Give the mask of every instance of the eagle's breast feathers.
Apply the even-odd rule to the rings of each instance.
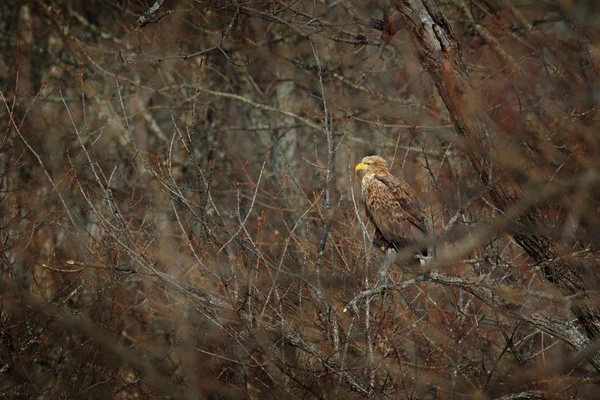
[[[362,191],[367,215],[376,228],[375,243],[383,248],[392,247],[398,249],[424,241],[427,235],[427,231],[422,213],[415,192],[405,181],[390,174],[387,167],[387,162],[381,158],[376,156],[364,157],[362,162],[356,166],[356,171],[365,170],[365,174],[362,180]],[[420,251],[427,256],[426,247]]]

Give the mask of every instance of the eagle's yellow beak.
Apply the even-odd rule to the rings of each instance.
[[[363,163],[360,163],[356,165],[355,170],[355,174],[359,172],[357,171],[363,170],[368,168],[368,165]]]

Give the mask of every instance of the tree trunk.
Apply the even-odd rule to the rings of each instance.
[[[512,206],[523,200],[526,194],[516,181],[507,174],[501,173],[493,163],[495,151],[494,139],[498,137],[488,114],[478,107],[469,73],[463,60],[460,46],[447,21],[435,3],[430,0],[394,0],[397,7],[411,36],[423,67],[431,76],[449,112],[457,131],[465,140],[465,149],[476,171],[484,184],[489,186],[489,194],[495,206],[502,210],[507,210]],[[547,235],[534,231],[533,227],[543,225],[547,219],[546,214],[536,205],[522,211],[515,221],[519,229],[510,233],[516,242],[520,245],[532,259],[543,266],[542,271],[546,279],[559,287],[565,295],[586,300],[573,304],[572,311],[591,340],[600,337],[600,313],[597,298],[591,298],[589,289],[594,287],[595,279],[591,265],[584,265],[584,262],[560,259],[557,252],[558,245]]]

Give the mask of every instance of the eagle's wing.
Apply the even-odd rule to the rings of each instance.
[[[379,230],[384,238],[389,242],[403,247],[413,243],[424,239],[427,234],[427,230],[414,191],[404,182],[389,174],[385,176],[377,176],[377,184],[372,188],[371,197],[371,201],[367,201],[367,211],[368,215]]]

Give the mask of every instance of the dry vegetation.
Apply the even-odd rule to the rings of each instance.
[[[600,232],[600,157],[598,153],[600,11],[593,1],[477,0],[334,1],[160,0],[25,0],[0,3],[0,122],[0,397],[9,399],[258,398],[540,399],[547,398],[593,398],[598,392],[600,364],[599,242]],[[399,254],[386,274],[386,257],[371,245],[372,228],[367,224],[352,167],[366,154],[385,155],[395,172],[418,188],[434,238],[435,256],[424,268],[408,254]]]

